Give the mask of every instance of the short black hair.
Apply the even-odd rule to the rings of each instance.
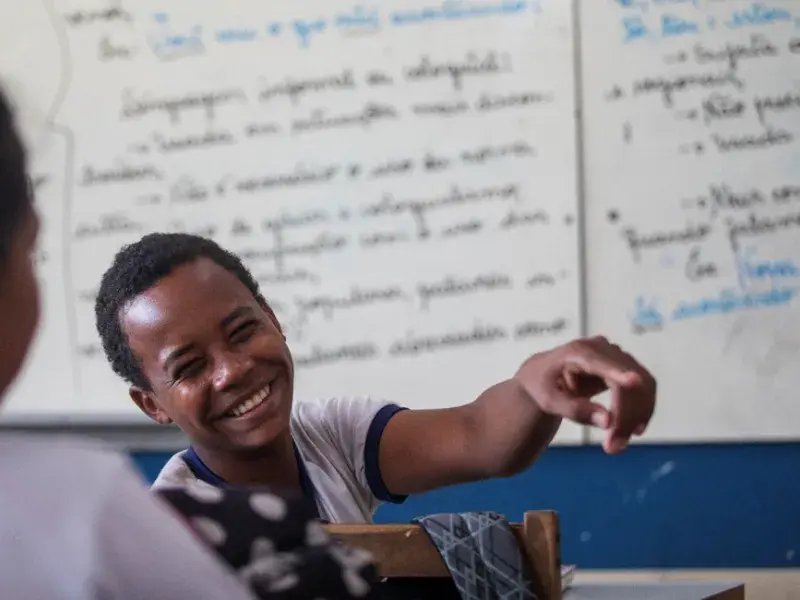
[[[95,303],[96,326],[106,357],[115,373],[131,384],[145,390],[151,390],[150,385],[141,368],[140,362],[131,349],[127,335],[122,329],[121,311],[132,300],[152,287],[159,281],[181,266],[206,257],[232,274],[244,284],[262,306],[269,308],[254,277],[237,256],[225,250],[212,240],[194,235],[179,233],[153,233],[145,236],[139,241],[124,247],[116,254],[112,264],[103,275]]]
[[[0,88],[0,268],[5,264],[15,235],[32,208],[32,197],[26,170],[26,153],[15,123],[14,115],[9,102]]]

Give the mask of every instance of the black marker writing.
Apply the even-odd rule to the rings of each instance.
[[[633,93],[637,96],[656,94],[660,94],[665,106],[672,107],[676,93],[698,89],[732,87],[738,90],[743,90],[745,86],[744,82],[732,71],[717,73],[705,73],[681,75],[670,78],[660,77],[646,77],[635,81],[633,85]]]
[[[124,60],[132,58],[135,52],[132,48],[118,44],[115,44],[109,36],[104,36],[99,43],[98,48],[98,57],[101,61]]]
[[[331,220],[328,212],[321,209],[312,209],[308,211],[292,213],[286,212],[281,212],[276,216],[268,218],[262,221],[261,226],[264,231],[271,231],[290,228],[298,228],[327,223]]]
[[[288,97],[293,104],[297,104],[306,95],[312,93],[319,93],[329,91],[356,90],[356,84],[351,69],[346,69],[339,73],[302,79],[288,78],[281,82],[274,84],[262,81],[262,88],[258,97],[260,102],[267,102],[277,97]]]
[[[521,92],[502,95],[483,93],[480,97],[476,104],[476,109],[481,112],[486,112],[518,107],[525,107],[542,104],[547,104],[553,102],[553,95],[535,92]]]
[[[228,131],[221,130],[217,131],[208,131],[202,134],[190,135],[178,137],[167,137],[160,134],[154,134],[154,140],[159,150],[163,153],[170,153],[219,146],[229,146],[236,143],[236,139],[234,135]]]
[[[484,56],[479,56],[473,52],[468,53],[463,61],[448,61],[436,62],[425,56],[421,58],[418,64],[404,69],[404,75],[407,80],[413,82],[438,79],[444,77],[450,79],[453,89],[462,90],[465,77],[470,76],[493,75],[505,73],[511,70],[510,60],[507,55],[500,55],[496,52],[490,51]]]
[[[745,114],[747,106],[744,101],[738,99],[725,94],[717,93],[713,93],[706,99],[702,103],[704,118],[706,124],[719,120],[735,119],[741,117]]]
[[[483,230],[484,226],[483,222],[479,219],[469,219],[469,220],[454,224],[443,228],[440,235],[444,238],[450,238],[479,233]]]
[[[694,52],[697,63],[702,65],[712,62],[723,62],[732,70],[736,70],[743,59],[771,58],[779,56],[779,50],[763,35],[756,34],[751,36],[748,44],[734,43],[728,43],[718,48],[710,48],[700,44],[695,45]]]
[[[214,91],[188,93],[178,96],[157,96],[147,93],[136,96],[133,90],[125,89],[122,95],[122,103],[121,118],[125,120],[134,120],[158,113],[165,113],[173,123],[179,122],[181,114],[185,111],[194,110],[202,110],[209,120],[213,118],[217,109],[222,106],[246,103],[246,97],[243,91],[238,89],[226,89]]]
[[[699,247],[695,247],[691,249],[685,268],[685,275],[689,281],[697,281],[717,276],[717,268],[715,264],[707,261],[702,261],[701,251]]]
[[[765,132],[757,134],[749,134],[728,136],[724,136],[717,134],[713,134],[712,138],[720,153],[724,153],[751,150],[767,149],[776,146],[789,144],[794,140],[794,136],[789,132],[785,130],[767,127]]]
[[[318,284],[320,280],[316,274],[306,269],[298,268],[289,271],[266,273],[260,273],[255,276],[256,280],[260,285],[269,286],[269,285],[284,284],[305,283]]]
[[[732,217],[727,220],[729,239],[733,249],[738,249],[738,242],[740,237],[754,237],[772,234],[796,228],[800,228],[800,212],[776,217],[762,217],[758,216],[754,213],[749,214],[745,220],[739,220]]]
[[[387,231],[383,232],[375,232],[363,234],[360,239],[360,243],[362,247],[369,248],[379,246],[393,245],[397,243],[409,242],[412,238],[411,235],[403,231]]]
[[[92,186],[122,183],[145,182],[161,181],[163,177],[159,169],[154,166],[149,164],[139,165],[132,165],[121,163],[119,160],[116,166],[108,168],[99,168],[91,166],[84,166],[80,182],[84,186]]]
[[[246,237],[252,234],[253,229],[251,224],[241,219],[235,219],[232,225],[230,230],[232,236],[237,237]]]
[[[411,356],[434,352],[442,349],[462,347],[477,344],[491,343],[497,341],[507,339],[509,333],[501,326],[476,324],[470,330],[427,335],[419,335],[412,333],[407,334],[405,339],[394,342],[389,349],[390,356]]]
[[[514,329],[514,335],[515,339],[525,339],[533,337],[540,337],[548,335],[555,335],[563,332],[566,328],[568,324],[567,320],[563,318],[559,318],[549,322],[545,322],[531,321],[519,324]]]
[[[391,194],[387,194],[378,202],[365,205],[362,210],[363,217],[375,217],[400,214],[436,208],[494,201],[515,201],[519,200],[517,184],[508,184],[500,186],[490,186],[474,189],[463,189],[455,185],[451,187],[448,193],[430,198],[410,199],[395,199]]]
[[[544,225],[550,223],[550,218],[547,212],[542,210],[532,211],[520,211],[512,209],[508,211],[499,224],[500,229],[513,229],[524,226],[539,225]]]
[[[508,144],[493,146],[487,145],[472,149],[464,150],[460,153],[461,160],[466,164],[484,164],[491,161],[507,158],[516,158],[531,157],[535,155],[535,150],[525,141],[519,140]]]
[[[275,135],[281,132],[281,126],[276,123],[252,123],[245,126],[245,136],[249,138]]]
[[[143,231],[143,226],[124,215],[102,215],[97,224],[88,224],[84,223],[77,226],[74,235],[76,239],[82,239],[96,237],[104,237],[121,233],[137,233]]]
[[[240,179],[235,183],[235,187],[238,192],[244,194],[260,192],[264,190],[285,188],[327,183],[333,179],[339,172],[339,167],[334,165],[312,168],[308,168],[299,164],[292,172]]]
[[[776,188],[772,190],[772,198],[775,203],[780,204],[784,204],[791,201],[800,201],[800,186],[787,185]]]
[[[776,96],[756,96],[754,100],[754,106],[760,122],[764,124],[769,113],[779,113],[794,110],[800,110],[800,93],[787,92]]]
[[[108,6],[110,7],[91,10],[78,10],[64,15],[65,20],[70,26],[74,27],[90,25],[96,23],[104,23],[121,22],[127,24],[133,21],[132,15],[122,8],[115,6]]]
[[[395,286],[391,286],[384,288],[368,288],[352,287],[348,294],[343,296],[319,295],[306,298],[295,298],[295,303],[299,310],[305,315],[316,312],[320,312],[327,319],[333,318],[334,312],[341,310],[377,304],[382,304],[405,300],[405,295],[401,287]]]
[[[500,273],[485,273],[469,278],[462,278],[454,276],[447,276],[438,281],[418,283],[417,288],[421,308],[427,309],[432,299],[447,298],[473,294],[481,292],[500,290],[507,290],[513,288],[513,282],[510,276]]]
[[[357,127],[368,128],[377,122],[397,120],[398,116],[397,110],[390,105],[374,103],[368,103],[359,112],[330,115],[323,109],[314,110],[309,117],[295,119],[292,123],[291,130],[295,134],[348,127]]]
[[[627,228],[622,231],[635,262],[639,262],[641,258],[641,251],[647,249],[654,249],[676,244],[685,244],[702,241],[707,237],[711,230],[710,226],[706,224],[695,225],[691,224],[681,230],[657,232],[646,234],[640,234],[635,228]]]
[[[370,177],[375,178],[381,178],[390,176],[411,174],[413,172],[415,163],[413,159],[399,159],[395,160],[390,160],[384,163],[378,165],[372,168],[369,173]]]
[[[420,103],[412,106],[412,111],[415,115],[420,116],[448,117],[462,114],[470,110],[470,105],[465,101],[459,100],[450,102],[444,101],[428,103]]]
[[[185,176],[178,179],[170,188],[170,202],[176,204],[188,204],[206,201],[210,197],[206,188],[199,184],[190,177]]]
[[[280,259],[284,256],[292,255],[303,256],[316,256],[340,250],[347,246],[347,237],[326,233],[321,233],[312,240],[290,244],[286,244],[276,248],[246,248],[237,252],[242,259],[251,261]]]
[[[559,279],[564,279],[567,273],[563,272],[556,275],[548,273],[537,273],[529,277],[526,283],[526,287],[530,289],[535,289],[541,287],[551,287],[555,285]]]
[[[365,342],[344,345],[333,348],[325,348],[314,345],[309,352],[294,353],[294,361],[297,366],[301,368],[309,368],[344,362],[355,361],[362,361],[377,358],[380,353],[378,348],[373,342]]]

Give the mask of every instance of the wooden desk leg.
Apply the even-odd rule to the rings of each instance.
[[[525,512],[524,518],[523,531],[524,546],[536,578],[540,585],[540,589],[535,590],[538,596],[543,600],[561,600],[562,596],[560,571],[561,567],[560,529],[557,513],[552,511]]]

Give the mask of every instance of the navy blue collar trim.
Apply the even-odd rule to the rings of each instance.
[[[194,475],[199,479],[209,484],[217,487],[226,488],[231,487],[230,484],[210,469],[197,454],[191,445],[183,455],[183,459]],[[310,502],[315,513],[319,516],[316,501],[316,492],[307,470],[305,463],[301,456],[297,447],[293,441],[293,450],[299,471],[301,491],[304,497]]]
[[[226,481],[221,478],[208,467],[197,454],[191,445],[184,454],[183,459],[195,476],[199,479],[209,484],[219,487],[229,487]]]

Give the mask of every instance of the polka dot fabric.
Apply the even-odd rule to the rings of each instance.
[[[262,489],[224,489],[208,487],[193,489],[161,489],[156,492],[178,512],[204,543],[210,546],[241,578],[259,598],[275,600],[329,600],[374,599],[378,597],[376,590],[377,572],[369,554],[345,547],[333,541],[324,530],[305,500],[276,494]]]

